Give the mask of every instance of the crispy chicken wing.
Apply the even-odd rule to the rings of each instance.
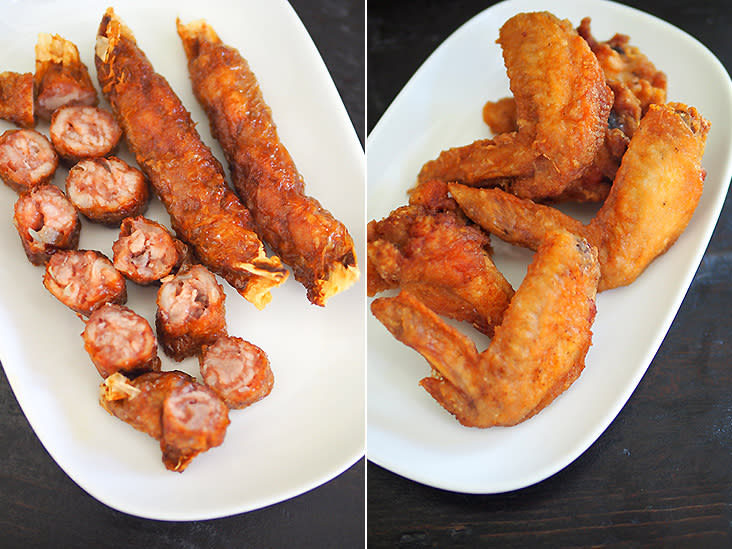
[[[539,248],[524,280],[514,296],[487,349],[479,354],[470,339],[448,325],[418,300],[405,291],[395,298],[379,298],[372,303],[372,312],[396,338],[415,349],[427,359],[433,369],[433,375],[419,382],[440,404],[466,426],[484,427],[514,425],[534,415],[551,402],[577,379],[584,367],[584,359],[591,343],[591,327],[596,312],[595,297],[599,274],[596,250],[583,239],[564,231],[550,233]]]
[[[496,236],[517,245],[535,249],[542,243],[549,231],[562,228],[581,235],[598,248],[602,275],[599,290],[605,290],[628,284],[637,278],[656,257],[662,254],[673,244],[689,223],[702,193],[705,172],[701,165],[706,138],[710,125],[694,108],[678,103],[651,105],[629,145],[608,197],[596,215],[587,226],[549,206],[541,205],[509,195],[497,189],[475,189],[455,184],[448,185],[450,192],[468,217]]]
[[[515,98],[517,131],[500,135],[491,140],[481,140],[469,145],[444,151],[438,158],[425,164],[417,180],[440,179],[446,181],[456,181],[469,185],[481,185],[488,179],[511,177],[510,188],[517,195],[530,198],[548,198],[560,194],[571,182],[584,174],[603,141],[613,97],[595,57],[587,44],[576,32],[568,21],[561,21],[550,13],[519,13],[501,27],[499,41],[502,47],[512,93]]]

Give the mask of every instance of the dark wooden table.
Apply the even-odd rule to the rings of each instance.
[[[732,199],[728,198],[705,256],[677,316],[648,371],[625,407],[601,437],[570,466],[540,484],[502,495],[471,496],[438,490],[405,479],[369,462],[367,468],[367,536],[370,547],[440,547],[451,546],[530,547],[651,546],[732,547],[732,336],[730,328],[732,297]],[[367,29],[368,35],[368,126],[371,130],[399,90],[439,43],[470,17],[494,3],[481,0],[398,2],[371,0],[368,7]],[[720,1],[698,2],[663,0],[623,2],[660,17],[691,34],[713,51],[728,69],[732,66],[732,23],[728,4]]]
[[[232,517],[200,522],[167,522],[147,520],[120,513],[96,501],[70,480],[45,451],[27,422],[8,384],[4,372],[0,368],[0,547],[176,547],[222,547],[360,547],[364,544],[365,512],[365,467],[362,459],[335,479],[307,493],[276,505]],[[364,138],[364,0],[291,0],[324,59],[342,97],[362,143]]]

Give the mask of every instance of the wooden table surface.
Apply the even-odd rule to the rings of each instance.
[[[73,482],[56,464],[41,445],[24,416],[8,384],[4,372],[0,367],[0,548],[61,547],[169,547],[173,548],[290,547],[360,547],[364,544],[365,510],[364,482],[365,468],[363,458],[342,474],[324,485],[285,502],[237,516],[198,522],[170,522],[147,520],[123,514],[96,501]],[[364,0],[290,0],[317,46],[336,84],[362,143],[365,135],[364,102]]]
[[[612,424],[584,454],[562,471],[534,486],[501,495],[467,495],[438,490],[407,480],[369,462],[367,466],[367,536],[370,547],[444,547],[448,546],[531,547],[649,546],[732,547],[732,340],[729,321],[732,302],[732,199],[728,198],[706,253],[682,305],[664,341],[637,389]],[[369,1],[367,23],[368,43],[367,103],[368,129],[373,127],[403,85],[437,45],[466,20],[493,3],[482,0],[456,0],[449,2],[426,0],[422,2]],[[726,2],[638,1],[622,2],[667,20],[703,42],[728,68],[732,67],[732,12]]]

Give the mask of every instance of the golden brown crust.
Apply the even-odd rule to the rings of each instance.
[[[195,95],[208,114],[213,134],[220,142],[229,163],[233,183],[239,195],[250,210],[259,234],[293,271],[294,277],[306,287],[309,301],[317,305],[324,305],[329,297],[345,289],[358,279],[358,270],[353,242],[346,228],[314,199],[305,194],[303,180],[285,146],[280,142],[270,110],[264,100],[255,76],[238,51],[221,43],[213,29],[202,20],[185,25],[178,21],[178,32],[189,60],[189,70]]]
[[[6,71],[0,73],[0,119],[5,119],[19,126],[27,128],[31,128],[35,126],[34,108],[34,100],[33,73],[18,73]]]
[[[255,233],[250,213],[226,186],[222,168],[209,149],[202,143],[189,114],[164,78],[156,73],[144,54],[137,46],[131,32],[114,14],[111,7],[103,17],[98,33],[95,59],[98,77],[103,93],[109,101],[140,167],[147,176],[170,215],[172,227],[180,238],[191,245],[202,262],[229,282],[240,294],[259,308],[263,308],[271,299],[270,289],[284,282],[288,275],[277,256],[267,256],[262,243]]]

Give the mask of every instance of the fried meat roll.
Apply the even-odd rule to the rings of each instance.
[[[32,73],[20,73],[5,71],[0,74],[0,119],[5,119],[19,126],[30,128],[35,125],[34,108],[34,98],[33,77]]]
[[[111,414],[159,441],[164,465],[169,470],[182,472],[197,455],[223,443],[229,422],[228,407],[211,389],[197,382],[189,375],[180,371],[147,372],[131,380],[118,373],[111,375],[100,386],[100,404]]]
[[[195,95],[208,114],[213,134],[220,142],[229,163],[233,183],[239,195],[252,213],[259,234],[293,271],[294,277],[306,287],[308,300],[322,307],[331,296],[345,289],[357,280],[359,274],[353,242],[346,228],[313,198],[305,195],[303,180],[286,148],[279,140],[269,107],[265,103],[255,76],[238,51],[223,44],[210,26],[201,20],[184,26],[178,20],[178,28],[189,62],[189,70]]]
[[[230,408],[242,409],[266,397],[272,390],[274,379],[267,354],[257,346],[238,337],[229,336],[219,338],[211,345],[205,346],[199,360],[201,375],[205,384],[215,391]]]
[[[200,353],[202,345],[214,343],[217,338],[226,335],[225,304],[225,294],[223,288],[216,280],[215,276],[203,266],[197,264],[184,267],[174,276],[164,281],[159,290],[157,296],[156,328],[159,340],[166,354],[177,361]]]
[[[60,301],[81,315],[88,316],[96,309],[108,302],[119,304],[125,303],[127,298],[126,286],[124,278],[114,267],[110,260],[100,252],[93,250],[61,250],[52,255],[47,263],[43,281],[44,286]]]
[[[289,274],[276,256],[267,257],[264,247],[254,229],[250,213],[226,185],[223,168],[210,151],[201,141],[189,114],[165,79],[155,72],[148,59],[138,47],[130,30],[109,9],[104,15],[98,32],[95,58],[100,85],[126,135],[127,142],[170,215],[172,227],[179,237],[191,246],[202,262],[225,279],[245,298],[261,309],[271,300],[270,289],[284,282]]]
[[[66,180],[66,189],[68,197],[77,209],[91,221],[113,225],[119,224],[126,217],[140,215],[146,210],[150,196],[148,183],[142,172],[113,156],[106,158],[91,158],[82,160],[69,170]]]
[[[77,211],[59,188],[54,185],[42,185],[21,194],[15,204],[13,221],[18,232],[25,252],[29,260],[35,265],[44,265],[56,251],[63,249],[76,249],[78,245],[81,225]]]
[[[106,303],[91,314],[82,333],[85,349],[102,377],[106,378],[117,371],[127,375],[160,370],[161,361],[157,354],[157,343],[155,335],[149,323],[142,317],[127,307],[111,303]]]
[[[184,264],[192,261],[190,250],[186,244],[172,236],[164,226],[151,220],[139,216],[125,218],[121,224],[119,237],[113,244],[113,262],[116,268],[129,279],[141,285],[151,284],[173,273]]]
[[[115,149],[122,135],[122,131],[113,116],[107,111],[92,106],[66,106],[55,110],[51,118],[50,137],[57,152],[67,162],[73,164],[82,159],[102,157],[107,155]]]
[[[36,103],[36,109],[39,117],[49,120],[56,109],[66,105],[83,105],[96,106],[98,102],[97,92],[90,77],[86,65],[81,62],[77,47],[71,42],[58,35],[52,35],[40,32],[35,49],[36,61],[35,77]]]
[[[48,182],[52,179],[58,165],[58,157],[49,140],[43,135],[33,129],[23,129],[21,130],[8,130],[0,136],[0,178],[10,187],[19,193]]]

